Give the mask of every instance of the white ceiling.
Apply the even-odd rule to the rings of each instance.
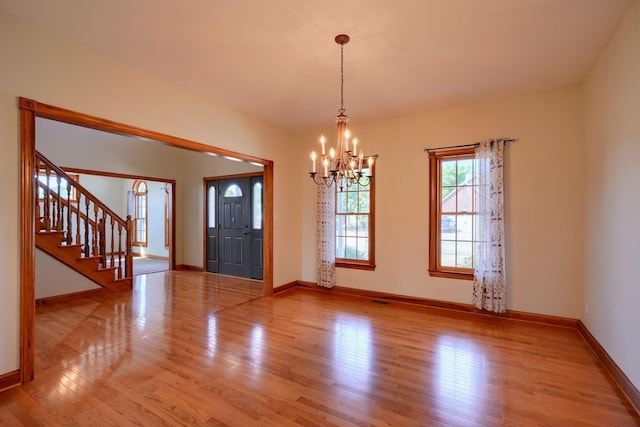
[[[112,57],[189,88],[286,129],[303,131],[333,120],[339,106],[339,47],[334,41],[335,34],[348,33],[352,40],[345,47],[345,108],[352,121],[364,121],[489,99],[579,84],[634,0],[227,0],[0,0],[0,10],[42,26]]]

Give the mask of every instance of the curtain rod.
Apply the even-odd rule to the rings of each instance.
[[[480,142],[475,142],[477,143],[451,146],[442,147],[434,148],[424,148],[424,152],[430,152],[443,150],[448,149],[461,148],[472,147],[476,147],[480,145]],[[505,143],[510,142],[515,142],[519,140],[516,138],[506,138],[504,139]]]

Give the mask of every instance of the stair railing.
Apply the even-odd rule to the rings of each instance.
[[[82,250],[82,257],[99,257],[102,267],[115,267],[115,278],[119,279],[132,277],[132,221],[129,215],[125,220],[111,210],[100,200],[61,169],[40,153],[36,152],[37,181],[36,202],[36,231],[55,232],[63,232],[63,244],[80,246]]]

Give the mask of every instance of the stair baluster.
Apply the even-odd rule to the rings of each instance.
[[[122,224],[118,223],[118,243],[119,241],[118,250],[119,255],[118,260],[118,274],[121,275],[122,273]]]
[[[44,195],[44,226],[46,230],[50,230],[50,205],[49,207],[50,193],[49,191],[50,187],[50,168],[47,166],[45,169],[45,177],[46,185]]]
[[[90,199],[85,196],[85,217],[83,222],[84,224],[84,237],[83,246],[84,254],[85,258],[90,256],[89,237],[89,227],[90,229],[89,223],[87,219],[89,218],[89,213]]]
[[[99,208],[97,204],[94,204],[93,213],[94,211],[94,221],[92,225],[92,242],[91,249],[92,247],[91,254],[93,256],[97,256],[99,255],[97,235],[98,235],[98,231],[97,227],[98,223],[98,214]]]
[[[116,266],[114,256],[115,251],[114,236],[114,222],[115,222],[113,217],[111,217],[111,266],[114,267]],[[118,251],[118,262],[121,255]],[[116,277],[120,277],[119,275]]]
[[[107,267],[106,248],[106,228],[105,230],[106,225],[105,221],[106,217],[106,213],[103,209],[102,213],[102,217],[99,221],[99,227],[98,225],[99,232],[98,236],[99,240],[98,247],[99,245],[99,255],[101,258],[101,263],[103,267]]]
[[[56,174],[57,185],[56,210],[56,225],[55,229],[58,231],[62,231],[62,211],[63,209],[61,201],[61,175]]]
[[[89,265],[95,265],[95,272],[83,271],[79,266],[75,269],[103,286],[116,290],[131,289],[131,283],[133,259],[131,245],[132,222],[130,216],[122,219],[82,186],[63,171],[48,160],[40,153],[36,153],[37,169],[39,173],[35,204],[38,235],[46,235],[47,239],[41,241],[39,247],[71,267],[78,256],[82,259],[88,258]],[[72,255],[70,251],[59,257],[55,254],[57,248],[78,251],[79,255]],[[112,275],[109,283],[102,283],[103,278],[107,279],[109,274],[103,270],[112,271]],[[37,236],[36,245],[41,240]]]
[[[80,244],[81,240],[81,219],[80,210],[82,194],[78,192],[77,199],[77,203],[78,209],[76,213],[76,227],[75,244]]]
[[[66,235],[65,241],[68,246],[72,243],[72,218],[71,199],[72,187],[68,185],[67,198],[67,208]]]

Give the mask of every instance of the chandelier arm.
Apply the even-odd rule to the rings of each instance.
[[[309,174],[312,179],[313,180],[315,184],[319,185],[322,184],[322,180],[318,181],[316,178],[317,174],[316,172],[310,172]]]

